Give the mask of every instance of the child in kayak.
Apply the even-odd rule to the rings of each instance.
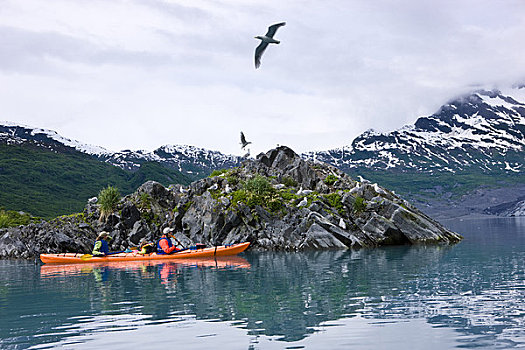
[[[167,227],[163,229],[163,233],[159,240],[157,242],[157,254],[171,254],[180,250],[174,245],[169,237],[173,235],[170,233],[174,231],[173,230],[172,228]]]
[[[139,253],[143,255],[149,254],[155,252],[156,250],[156,248],[155,243],[145,242],[143,242],[139,247]]]

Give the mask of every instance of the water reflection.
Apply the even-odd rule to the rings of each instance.
[[[179,267],[207,267],[220,269],[225,268],[249,268],[251,264],[245,259],[238,256],[227,256],[223,257],[192,259],[181,259],[169,261],[140,261],[110,262],[100,262],[77,264],[45,264],[40,266],[40,276],[43,278],[62,276],[70,276],[82,274],[89,274],[98,269],[105,269],[120,270],[128,272],[137,272],[143,274],[143,277],[153,277],[151,274],[148,276],[148,272],[153,270],[149,267],[159,266],[163,268],[166,266],[171,266],[166,270],[175,269]]]
[[[391,247],[373,250],[318,252],[303,253],[249,252],[232,260],[183,263],[178,262],[130,262],[120,265],[62,265],[37,267],[19,262],[0,262],[0,308],[2,312],[0,332],[0,347],[59,345],[71,342],[95,344],[127,339],[129,332],[142,334],[145,329],[173,338],[182,337],[189,341],[187,348],[207,343],[207,339],[223,338],[227,333],[237,348],[276,348],[309,346],[316,347],[324,341],[339,339],[331,348],[367,348],[365,338],[382,331],[387,345],[401,344],[403,339],[395,336],[396,332],[404,332],[413,341],[431,336],[450,347],[508,347],[525,345],[525,236],[522,223],[488,222],[455,222],[456,230],[465,235],[465,241],[453,247]],[[111,339],[102,336],[112,331]]]

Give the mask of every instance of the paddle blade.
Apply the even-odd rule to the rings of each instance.
[[[93,256],[90,254],[85,254],[81,256],[81,260],[85,261],[91,259]]]

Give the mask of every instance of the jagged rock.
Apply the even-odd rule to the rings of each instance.
[[[310,166],[293,151],[289,147],[282,146],[271,150],[265,154],[261,154],[257,156],[257,162],[250,164],[256,169],[266,171],[269,176],[278,176],[281,178],[288,177],[293,179],[305,189],[313,189],[317,183],[314,169]],[[244,166],[248,166],[246,162]]]
[[[343,205],[350,209],[353,209],[356,198],[353,194],[352,196],[352,192],[348,192],[343,195],[342,200]]]
[[[58,250],[65,251],[69,251],[76,252],[74,251],[79,251],[83,248],[76,242],[76,240],[62,232],[56,232],[52,237],[54,242],[53,242],[56,246]]]
[[[392,220],[393,224],[401,230],[411,243],[420,243],[446,241],[444,242],[457,241],[461,239],[460,236],[447,230],[443,227],[429,218],[424,216],[418,215],[403,208],[400,208],[393,213]]]
[[[106,219],[104,223],[105,225],[104,230],[107,231],[111,231],[116,225],[120,223],[120,217],[118,214],[112,213]]]
[[[141,240],[148,236],[151,236],[151,232],[148,226],[144,220],[140,220],[140,221],[135,222],[131,231],[129,234],[129,241],[135,245],[139,244]]]
[[[410,242],[408,238],[403,234],[402,230],[398,229],[393,223],[384,217],[379,215],[376,213],[372,213],[371,217],[368,220],[362,227],[362,230],[378,245],[399,245],[406,244]]]
[[[176,201],[176,197],[174,193],[170,191],[161,184],[157,182],[153,181],[148,181],[137,189],[136,193],[139,197],[141,194],[145,194],[151,199],[151,206],[154,211],[162,211],[163,209],[172,208]]]
[[[88,203],[85,208],[84,211],[84,215],[85,213],[86,217],[90,217],[94,218],[94,217],[98,218],[100,216],[100,212],[98,204]]]
[[[21,257],[21,252],[27,250],[25,245],[21,242],[19,238],[13,235],[13,232],[7,232],[2,236],[0,238],[0,257],[7,257],[12,258]]]
[[[349,248],[342,241],[338,239],[329,231],[320,225],[315,222],[305,233],[306,238],[299,248],[304,249],[308,248],[313,249],[344,248]]]
[[[121,221],[125,228],[132,228],[137,221],[140,220],[141,216],[140,212],[134,204],[126,202],[123,206],[121,212]]]

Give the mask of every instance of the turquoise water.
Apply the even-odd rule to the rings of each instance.
[[[249,252],[230,259],[158,264],[132,263],[120,265],[40,266],[28,261],[0,261],[0,349],[42,349],[53,348],[90,349],[168,348],[199,349],[219,348],[230,349],[391,349],[503,348],[525,347],[525,218],[517,219],[484,219],[444,222],[451,228],[465,236],[465,241],[451,247],[391,247],[371,250],[298,253]]]

